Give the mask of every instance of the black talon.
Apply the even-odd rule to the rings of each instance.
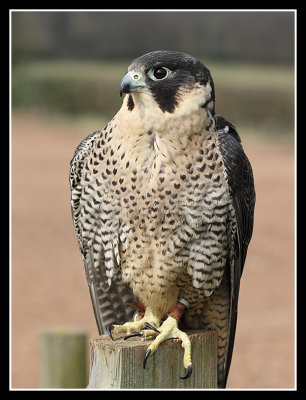
[[[190,365],[189,364],[187,373],[184,377],[180,377],[180,379],[186,379],[190,377],[192,373],[192,365]]]
[[[144,326],[157,332],[158,333],[160,333],[160,331],[156,328],[150,324],[146,322],[145,321]]]
[[[132,337],[138,336],[142,336],[142,333],[140,332],[135,332],[133,333],[128,335],[124,337],[124,340],[128,339]]]
[[[143,363],[143,368],[145,368],[146,362],[151,353],[151,349],[147,349],[147,351],[144,358]]]
[[[112,334],[112,330],[114,329],[114,325],[110,324],[112,325],[109,325],[107,330],[110,337],[110,338],[114,341]]]

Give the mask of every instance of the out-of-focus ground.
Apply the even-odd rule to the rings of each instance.
[[[11,388],[40,388],[39,369],[39,330],[50,325],[74,325],[86,327],[89,337],[97,336],[97,331],[80,254],[71,218],[69,185],[68,181],[69,163],[75,148],[86,135],[104,126],[101,121],[60,121],[35,115],[17,113],[12,116],[12,202],[11,315]],[[292,143],[277,140],[277,135],[271,140],[257,139],[250,135],[246,135],[240,130],[244,148],[253,166],[257,196],[254,232],[241,283],[237,331],[232,363],[227,388],[293,388],[295,383],[294,318],[295,287],[294,282],[295,269],[294,260],[294,148]]]

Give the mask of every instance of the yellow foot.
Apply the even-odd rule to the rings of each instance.
[[[159,344],[168,339],[172,338],[176,338],[181,339],[182,343],[182,347],[184,348],[184,366],[187,370],[186,376],[180,378],[182,379],[186,379],[190,376],[192,372],[191,349],[191,342],[186,333],[178,329],[178,321],[174,318],[169,316],[158,329],[160,333],[158,334],[156,338],[148,348],[143,362],[143,366],[145,369],[146,362],[149,356],[155,351]]]
[[[122,325],[110,325],[108,328],[108,333],[112,340],[114,340],[112,334],[115,333],[125,333],[129,337],[133,336],[131,334],[135,333],[135,335],[142,336],[150,336],[155,333],[159,333],[158,328],[160,325],[160,319],[154,315],[149,307],[147,307],[143,318],[139,321],[127,322]],[[142,331],[144,328],[149,328],[148,330]]]

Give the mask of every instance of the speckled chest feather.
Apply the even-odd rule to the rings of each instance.
[[[210,133],[209,128],[180,139],[178,143],[168,138],[161,138],[152,132],[140,132],[134,138],[132,147],[130,138],[113,136],[113,130],[118,131],[116,116],[104,129],[96,139],[83,174],[83,190],[80,202],[86,206],[81,208],[83,224],[82,238],[93,250],[94,263],[99,269],[104,256],[105,271],[100,272],[105,275],[109,282],[114,275],[118,275],[131,286],[135,294],[145,303],[155,304],[168,313],[177,294],[191,287],[198,289],[202,295],[209,296],[220,283],[222,278],[228,249],[227,238],[229,203],[229,195],[225,179],[223,162],[216,141],[216,136]]]

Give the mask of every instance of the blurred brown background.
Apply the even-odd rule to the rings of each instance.
[[[104,126],[120,107],[119,84],[133,58],[152,50],[167,49],[187,52],[199,58],[211,70],[216,90],[216,111],[236,126],[253,167],[257,196],[254,231],[241,284],[237,331],[228,388],[295,388],[295,329],[294,192],[295,179],[294,170],[294,12],[79,12],[57,12],[11,11],[11,105],[11,192],[11,388],[40,388],[39,330],[52,325],[81,326],[88,330],[88,337],[98,336],[81,259],[71,218],[68,176],[70,160],[75,148],[86,135]]]

